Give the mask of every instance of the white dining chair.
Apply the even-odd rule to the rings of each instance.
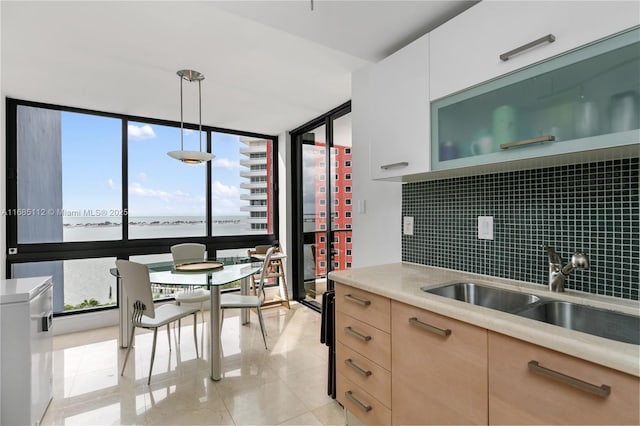
[[[247,295],[227,293],[221,295],[221,311],[222,315],[221,322],[221,327],[224,320],[224,315],[225,309],[234,309],[255,308],[258,316],[260,326],[265,347],[267,350],[266,333],[262,314],[261,307],[265,299],[264,285],[267,275],[271,257],[275,249],[274,247],[270,247],[266,253],[259,279],[256,287],[257,295]]]
[[[124,372],[130,352],[134,342],[136,328],[153,329],[154,333],[149,374],[147,384],[150,384],[156,349],[157,329],[167,324],[167,333],[169,344],[169,351],[171,351],[170,323],[177,321],[189,315],[194,315],[194,340],[197,358],[198,352],[196,326],[197,315],[198,309],[180,306],[173,304],[166,304],[156,307],[154,303],[148,269],[146,265],[125,260],[119,259],[116,264],[123,289],[132,313],[131,318],[131,328],[130,339],[121,371],[121,377]]]
[[[185,262],[192,261],[205,261],[206,245],[198,243],[183,243],[171,246],[171,251],[174,265]],[[204,303],[210,301],[210,292],[202,288],[191,286],[179,291],[173,294],[177,305],[188,303],[199,304],[199,310],[204,324]]]

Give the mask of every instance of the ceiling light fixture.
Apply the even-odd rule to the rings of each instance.
[[[215,157],[211,153],[202,151],[202,117],[201,94],[201,81],[204,80],[204,75],[198,71],[190,70],[179,70],[177,73],[180,79],[180,135],[181,149],[177,151],[171,151],[167,153],[171,157],[188,164],[197,164],[208,161],[209,161]],[[199,115],[199,129],[200,151],[194,151],[184,150],[184,131],[183,108],[183,83],[184,79],[190,82],[197,81],[198,83]]]

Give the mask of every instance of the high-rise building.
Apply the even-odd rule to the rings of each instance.
[[[316,157],[315,196],[315,211],[320,213],[316,219],[316,231],[326,231],[328,222],[326,214],[327,193],[330,189],[330,207],[333,236],[332,244],[327,244],[325,232],[315,232],[315,249],[320,255],[315,257],[317,276],[324,276],[327,271],[326,259],[330,253],[327,251],[330,246],[333,251],[333,270],[346,269],[351,268],[352,258],[352,160],[351,147],[341,146],[336,146],[331,149],[331,158],[333,162],[330,166],[331,176],[325,176],[326,170],[324,166],[324,156],[321,148],[320,155]],[[316,147],[323,145],[316,143]]]
[[[273,194],[271,190],[273,186],[272,163],[272,141],[247,137],[241,137],[240,142],[245,145],[239,152],[245,157],[240,160],[240,165],[244,167],[240,172],[240,176],[248,180],[240,184],[240,188],[249,191],[240,196],[241,200],[246,200],[249,204],[241,207],[241,211],[249,211],[249,221],[252,233],[269,233],[273,232],[272,216]]]

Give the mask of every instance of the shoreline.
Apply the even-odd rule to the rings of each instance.
[[[205,224],[206,220],[155,220],[153,221],[132,221],[127,223],[131,226],[164,226],[171,225],[169,226],[188,225],[198,225]],[[64,223],[62,227],[73,228],[104,227],[118,227],[122,226],[122,222],[112,222],[107,220],[103,222],[93,222],[71,223]],[[221,225],[234,225],[241,224],[245,222],[243,219],[214,219],[211,223]],[[250,218],[246,218],[247,221]]]

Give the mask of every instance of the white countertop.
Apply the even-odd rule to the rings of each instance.
[[[51,276],[45,276],[41,277],[37,277],[10,279],[0,279],[0,304],[10,303],[25,302],[30,300],[51,284],[52,278]]]
[[[427,286],[433,287],[447,283],[458,282],[472,282],[536,295],[548,298],[573,302],[635,315],[640,315],[640,302],[568,290],[564,293],[552,293],[543,285],[408,263],[389,264],[331,272],[329,278],[336,281],[462,321],[602,365],[640,377],[640,346],[616,341],[568,329],[456,300],[446,298],[422,291],[420,287]]]

